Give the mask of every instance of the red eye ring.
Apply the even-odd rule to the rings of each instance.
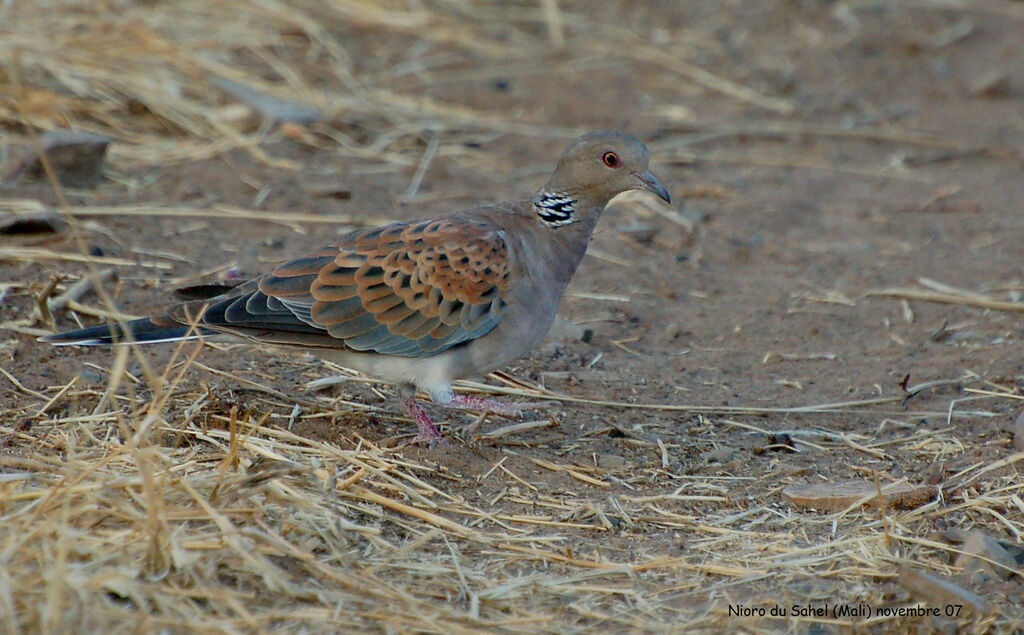
[[[608,167],[613,168],[618,167],[620,161],[619,157],[616,153],[611,151],[606,151],[602,156],[602,162]]]

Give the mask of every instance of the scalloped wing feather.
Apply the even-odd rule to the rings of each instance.
[[[270,274],[239,287],[205,307],[202,324],[267,342],[318,346],[343,345],[353,350],[412,357],[429,356],[486,334],[500,323],[511,276],[508,248],[501,228],[479,217],[457,216],[411,223],[399,223],[358,232],[347,239],[281,265]],[[200,303],[188,303],[195,311]]]

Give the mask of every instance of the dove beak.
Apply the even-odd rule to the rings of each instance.
[[[654,194],[667,203],[671,203],[671,198],[667,189],[648,171],[631,172],[640,182],[642,188]]]

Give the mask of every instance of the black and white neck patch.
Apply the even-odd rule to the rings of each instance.
[[[576,200],[564,193],[541,191],[533,200],[536,212],[543,222],[554,227],[575,223]]]

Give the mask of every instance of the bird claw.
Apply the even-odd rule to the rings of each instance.
[[[418,434],[410,443],[415,443],[426,442],[427,447],[432,449],[438,445],[446,445],[450,444],[440,433],[427,412],[413,397],[407,397],[402,400],[403,406],[406,411],[414,420],[418,427]]]

